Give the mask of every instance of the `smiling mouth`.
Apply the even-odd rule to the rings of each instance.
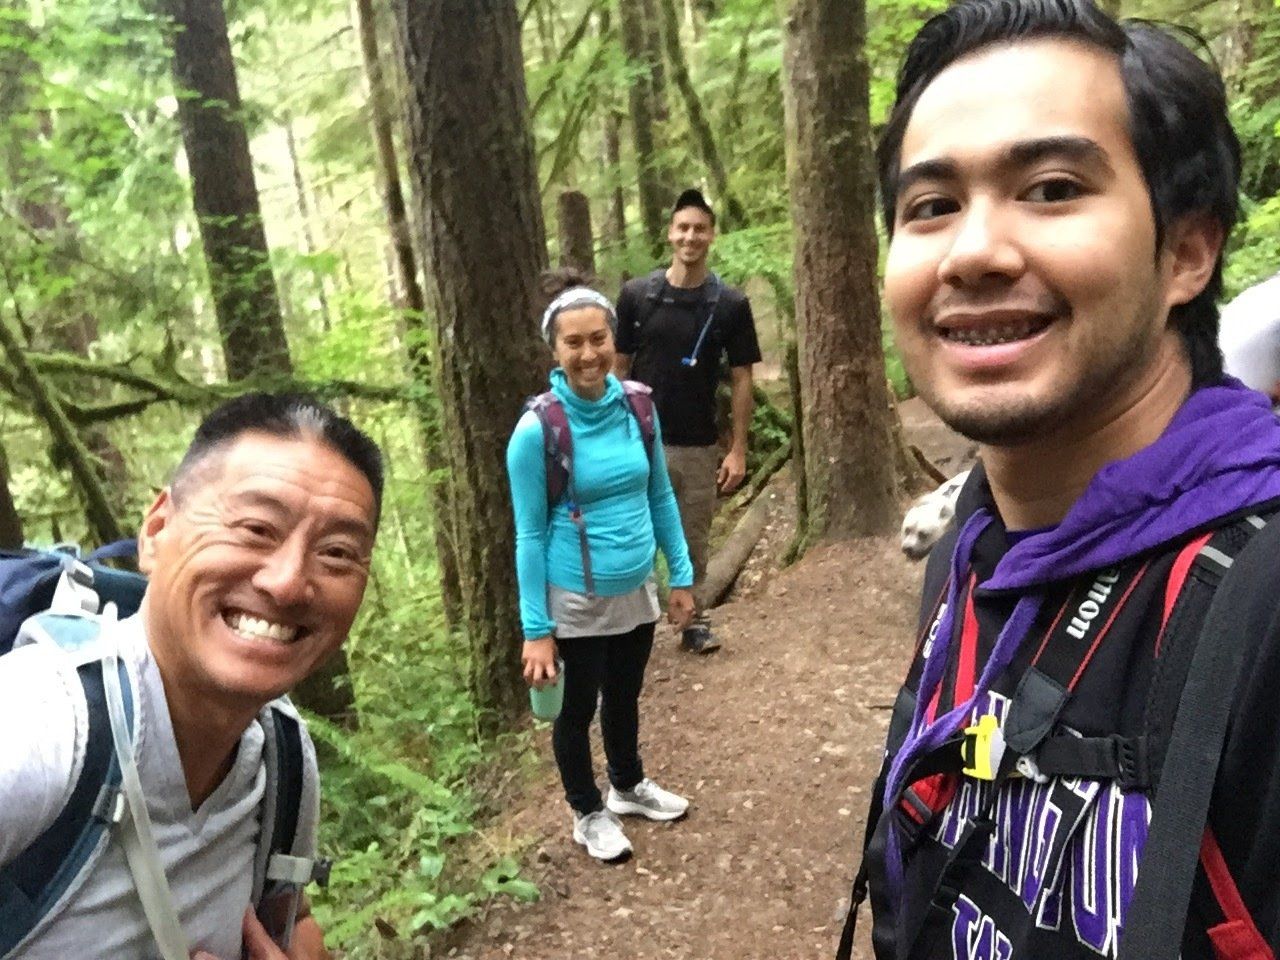
[[[306,630],[297,626],[284,624],[253,616],[241,610],[225,610],[221,616],[230,629],[243,639],[280,646],[291,644],[306,634]]]
[[[1051,315],[988,323],[975,323],[952,327],[938,327],[939,336],[948,341],[967,346],[987,346],[1011,343],[1029,339],[1048,328],[1055,318]]]

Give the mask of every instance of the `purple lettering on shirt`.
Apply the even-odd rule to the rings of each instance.
[[[1111,869],[1113,844],[1113,791],[1108,790],[1094,807],[1094,816],[1072,847],[1072,913],[1074,925],[1080,942],[1099,954],[1109,955],[1113,930]]]
[[[1122,795],[1120,802],[1118,856],[1118,876],[1119,924],[1122,929],[1136,882],[1138,866],[1148,835],[1151,810],[1148,798],[1138,790]]]
[[[953,960],[1012,960],[1012,942],[997,929],[994,920],[983,912],[969,899],[960,895],[953,908],[955,915],[952,932]]]

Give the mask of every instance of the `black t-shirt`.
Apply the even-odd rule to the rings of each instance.
[[[1149,828],[1152,801],[1140,790],[1123,791],[1113,780],[1051,778],[1044,783],[1018,777],[1003,784],[991,808],[996,825],[980,864],[966,870],[950,916],[926,923],[910,960],[1088,960],[1116,956],[1123,916],[1136,879],[1140,852]],[[1274,877],[1280,853],[1280,705],[1274,686],[1280,675],[1280,595],[1259,599],[1276,607],[1265,636],[1258,636],[1255,664],[1246,668],[1237,713],[1224,750],[1209,817],[1231,875],[1261,935],[1276,949],[1280,944],[1280,886]],[[1060,716],[1062,731],[1089,737],[1143,734],[1170,574],[1184,542],[1137,560],[1129,574],[1142,570]],[[990,784],[961,775],[957,791],[905,861],[906,918],[921,916],[946,860],[968,818],[980,812],[990,800]],[[1037,619],[1012,662],[974,713],[1003,715],[1022,675],[1061,611],[1071,618],[1098,583],[1098,572],[1047,591]],[[976,542],[972,558],[972,609],[977,626],[978,674],[1018,598],[981,589],[1011,544],[998,520]],[[1207,931],[1225,919],[1202,870],[1198,867],[1182,956],[1186,960],[1214,959]],[[955,704],[962,642],[951,642],[936,716]],[[939,596],[925,596],[922,605],[921,637],[936,619]],[[872,887],[886,882],[883,861],[870,861]],[[906,682],[912,689],[919,683],[919,654]],[[1187,625],[1177,636],[1193,641],[1200,625]],[[950,556],[934,555],[930,563],[947,565]],[[881,948],[877,960],[891,960],[893,954]],[[961,634],[964,621],[953,618]]]
[[[709,278],[701,287],[691,289],[672,287],[662,275],[655,302],[648,301],[652,274],[626,282],[617,301],[618,328],[617,351],[633,357],[630,377],[651,386],[666,445],[708,446],[717,442],[715,394],[723,359],[732,367],[747,366],[761,360],[749,299],[741,291],[722,284],[712,320],[697,354],[695,366],[682,361],[692,356],[700,334],[707,321],[712,285],[720,281]]]

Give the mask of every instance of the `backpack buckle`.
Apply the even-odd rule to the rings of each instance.
[[[1122,790],[1144,789],[1150,785],[1151,778],[1145,738],[1136,738],[1113,735],[1111,739],[1114,746],[1117,772],[1116,781]]]
[[[69,557],[63,561],[63,570],[59,576],[49,610],[55,614],[82,616],[86,614],[93,615],[99,613],[99,598],[94,588],[94,575],[92,569],[80,561]]]
[[[977,723],[964,729],[960,746],[963,773],[978,780],[995,781],[1006,747],[1003,733],[998,719],[994,714],[980,716]]]

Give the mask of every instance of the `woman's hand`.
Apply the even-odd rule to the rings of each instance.
[[[538,639],[525,641],[523,645],[522,658],[524,680],[531,686],[540,688],[554,682],[557,677],[556,664],[556,647],[554,637],[549,635]]]
[[[669,622],[678,629],[682,630],[689,626],[693,618],[695,610],[695,604],[692,591],[687,588],[672,588],[669,595],[667,618]]]

